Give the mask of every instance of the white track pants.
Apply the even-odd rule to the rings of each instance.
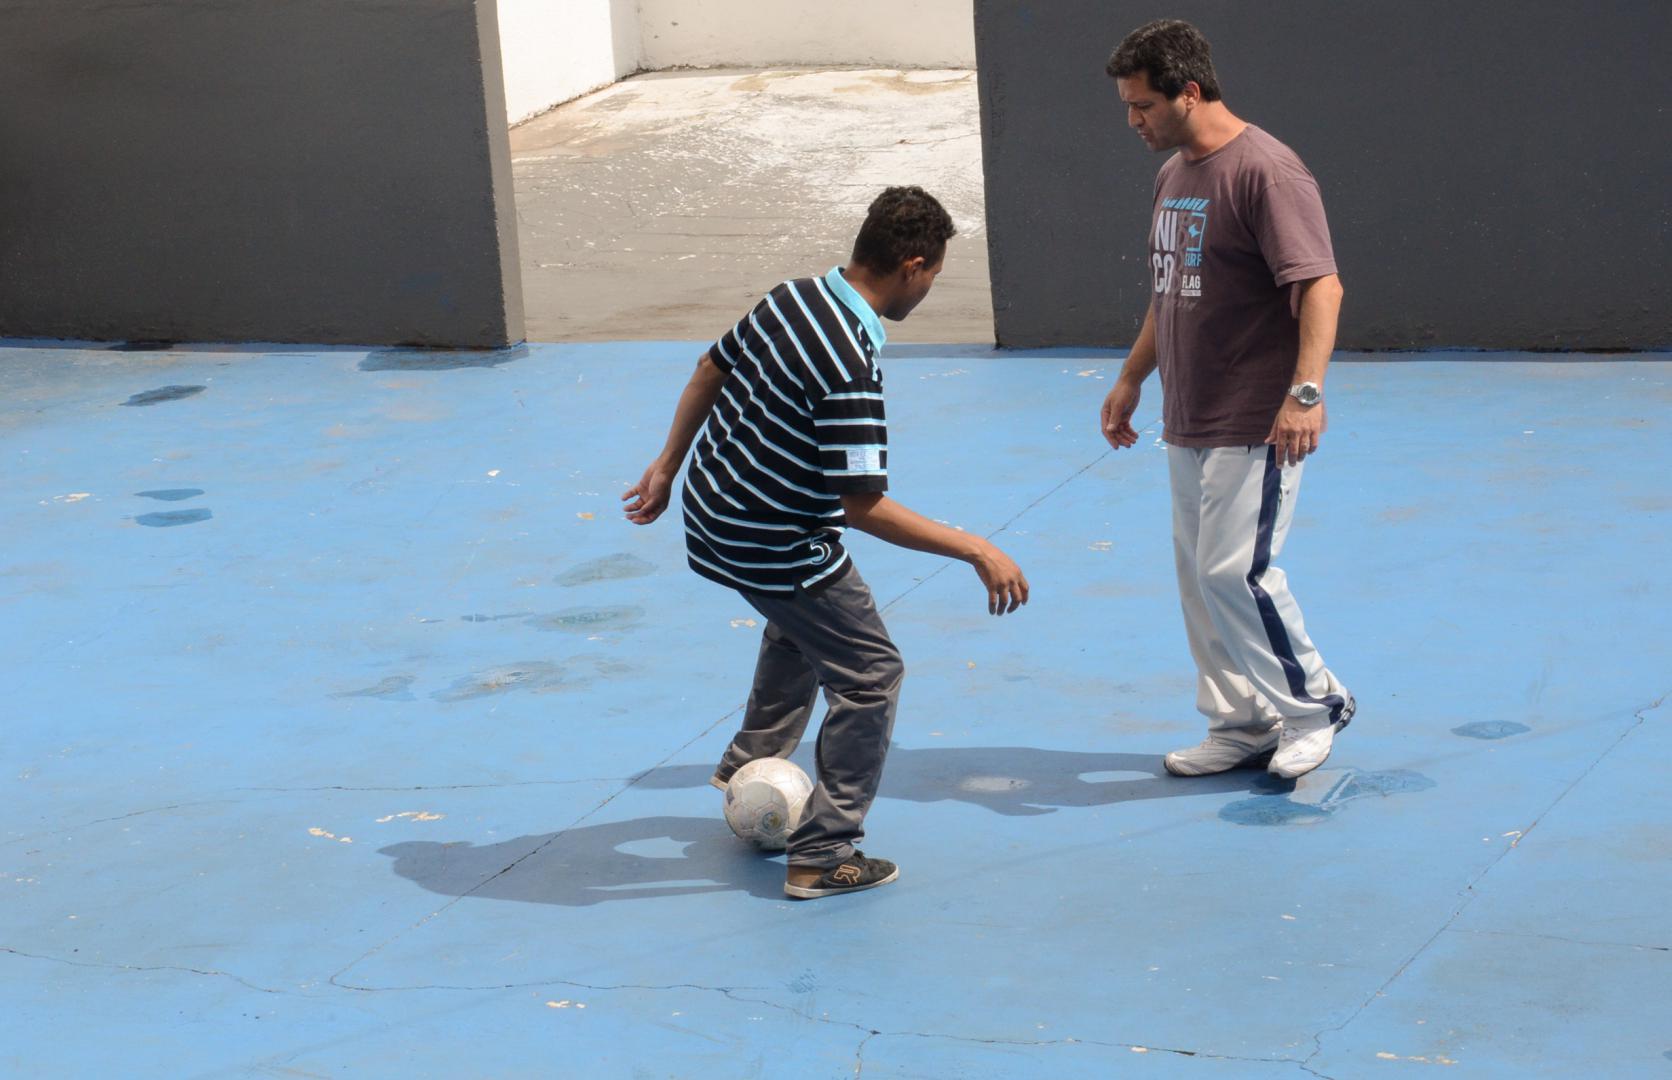
[[[1173,501],[1175,554],[1181,602],[1191,652],[1198,668],[1198,709],[1209,718],[1210,732],[1243,741],[1256,741],[1279,722],[1306,727],[1338,719],[1349,694],[1327,668],[1305,632],[1301,612],[1289,591],[1285,572],[1273,565],[1291,523],[1303,465],[1278,466],[1274,446],[1211,448],[1167,447]]]

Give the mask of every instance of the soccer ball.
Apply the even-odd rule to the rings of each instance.
[[[800,822],[812,785],[806,773],[788,760],[777,758],[763,758],[749,762],[737,770],[726,787],[724,799],[724,814],[728,824],[738,837],[766,850],[783,850],[788,838]]]

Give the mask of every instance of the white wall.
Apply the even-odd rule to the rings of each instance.
[[[512,125],[636,71],[682,67],[869,66],[888,68],[974,68],[975,62],[973,0],[497,0],[508,116]]]
[[[605,86],[640,68],[639,20],[636,0],[497,0],[506,94],[508,120],[514,124],[594,89]]]
[[[919,68],[973,68],[975,64],[973,0],[638,0],[644,70],[676,67],[806,65],[842,65]]]

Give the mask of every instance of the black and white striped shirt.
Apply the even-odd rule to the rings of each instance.
[[[875,359],[886,338],[879,318],[836,268],[824,277],[792,280],[776,287],[710,349],[709,358],[729,374],[697,442],[682,494],[689,561],[695,572],[732,588],[784,594],[835,581],[851,563],[840,539],[846,524],[839,496],[845,493],[880,492],[887,489],[887,436],[881,373]]]

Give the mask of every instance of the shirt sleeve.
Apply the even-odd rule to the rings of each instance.
[[[887,429],[881,379],[865,378],[850,381],[834,387],[813,405],[813,417],[819,445],[819,461],[826,489],[835,495],[887,491]]]
[[[708,355],[717,366],[728,372],[735,368],[743,351],[745,342],[752,332],[751,319],[764,304],[764,299],[733,328],[720,337],[710,348]]]
[[[1259,198],[1256,215],[1256,232],[1260,248],[1275,283],[1279,287],[1336,273],[1337,269],[1321,195],[1315,182],[1308,178],[1279,180],[1266,188]]]

